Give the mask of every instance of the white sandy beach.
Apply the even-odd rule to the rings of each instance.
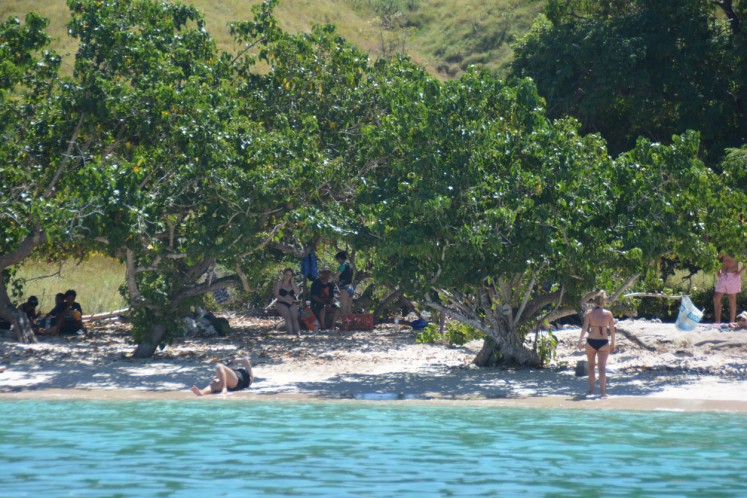
[[[703,325],[687,333],[672,325],[642,320],[618,321],[618,352],[611,356],[608,366],[608,399],[581,396],[587,389],[587,377],[576,377],[574,367],[585,355],[575,348],[580,328],[572,327],[556,331],[559,342],[558,354],[550,368],[538,370],[479,369],[470,363],[482,344],[477,340],[462,347],[416,344],[413,329],[384,324],[371,331],[334,331],[294,338],[282,331],[279,320],[263,320],[227,314],[234,331],[228,338],[185,338],[157,353],[153,359],[135,360],[128,357],[134,349],[128,338],[128,325],[113,323],[90,327],[89,337],[41,337],[36,344],[19,344],[11,334],[0,335],[0,365],[7,367],[0,375],[0,400],[27,397],[120,399],[153,398],[194,399],[190,388],[194,383],[203,386],[210,380],[216,362],[248,356],[254,365],[255,383],[248,390],[208,399],[268,399],[350,400],[614,409],[721,410],[747,412],[747,331]]]

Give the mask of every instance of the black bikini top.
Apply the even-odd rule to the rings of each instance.
[[[607,326],[606,324],[604,325],[589,325],[589,335],[592,328],[598,328],[601,336],[605,337],[609,334],[605,333],[607,332]],[[595,306],[594,309],[604,309],[603,307],[599,306]]]
[[[283,297],[289,296],[291,297],[295,297],[295,292],[292,288],[290,291],[288,291],[282,288],[280,288],[278,292],[279,295]]]

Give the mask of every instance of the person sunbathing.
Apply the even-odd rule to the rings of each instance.
[[[729,323],[728,327],[736,329],[747,328],[747,311],[743,311],[743,312],[738,315],[737,314],[736,320],[735,322]]]
[[[194,384],[191,389],[194,394],[198,396],[215,393],[226,394],[230,391],[237,391],[250,387],[254,380],[254,377],[250,361],[247,357],[241,360],[244,366],[234,369],[221,363],[217,364],[215,370],[215,376],[205,388],[201,389]]]

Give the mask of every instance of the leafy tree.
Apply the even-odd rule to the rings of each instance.
[[[354,205],[356,188],[364,182],[368,171],[377,167],[376,160],[362,154],[366,126],[378,117],[377,71],[369,66],[368,57],[344,40],[331,25],[315,25],[309,33],[290,34],[281,31],[264,14],[249,22],[236,23],[231,27],[235,35],[248,49],[237,62],[242,79],[239,92],[242,97],[243,114],[262,123],[267,130],[289,138],[293,142],[292,153],[302,160],[285,168],[282,182],[275,187],[287,192],[283,207],[272,216],[268,229],[274,235],[266,246],[299,257],[310,248],[321,249],[351,244],[360,221]],[[268,74],[259,74],[251,70],[260,61],[271,67]]]
[[[580,134],[575,120],[551,121],[544,116],[543,103],[529,80],[507,86],[486,73],[469,73],[458,81],[441,84],[407,63],[390,68],[392,84],[381,90],[392,105],[372,134],[370,154],[388,157],[371,187],[358,193],[368,232],[358,241],[369,246],[380,258],[376,278],[388,281],[455,318],[484,332],[488,338],[476,362],[482,365],[496,364],[540,365],[538,352],[524,347],[524,336],[539,323],[579,312],[590,289],[602,287],[619,291],[631,285],[660,255],[675,252],[685,257],[707,259],[714,251],[703,239],[705,214],[700,195],[710,200],[718,180],[697,159],[697,134],[684,135],[668,147],[641,141],[634,150],[615,161],[608,157],[604,142],[597,136]]]
[[[3,186],[0,197],[0,316],[14,325],[20,340],[34,342],[35,338],[26,317],[11,304],[8,290],[14,267],[42,248],[47,258],[55,258],[62,253],[87,244],[86,222],[100,209],[101,197],[86,179],[96,168],[82,160],[82,152],[90,145],[83,133],[88,115],[76,105],[80,97],[79,88],[59,75],[61,57],[46,49],[50,41],[45,32],[48,21],[33,13],[26,16],[25,24],[12,17],[0,25],[0,165],[0,182]]]
[[[739,27],[739,19],[747,15],[747,2],[669,1],[608,1],[600,2],[552,0],[547,3],[546,16],[539,16],[529,34],[515,46],[516,57],[510,68],[515,76],[533,78],[548,103],[548,113],[551,117],[574,116],[582,122],[582,132],[600,132],[614,154],[632,148],[640,135],[665,144],[674,135],[690,129],[699,130],[708,162],[714,166],[726,147],[736,147],[747,142],[747,118],[745,111],[747,35]],[[730,17],[716,15],[723,11]]]
[[[239,114],[232,70],[225,57],[220,57],[199,13],[192,7],[147,1],[128,2],[69,1],[73,16],[68,30],[81,42],[76,58],[75,75],[96,110],[98,124],[107,134],[89,160],[112,174],[96,178],[98,187],[110,201],[93,223],[105,234],[110,252],[125,261],[127,270],[126,292],[134,311],[133,329],[138,346],[135,357],[151,356],[159,345],[169,341],[178,326],[178,317],[206,292],[222,286],[241,284],[243,276],[241,256],[257,245],[268,214],[276,208],[272,188],[277,163],[283,161],[287,147],[283,140],[265,133],[261,126]],[[217,279],[205,278],[220,263],[236,272]]]
[[[717,199],[710,211],[710,219],[709,226],[713,227],[711,231],[713,241],[720,249],[737,256],[744,261],[747,254],[747,144],[739,148],[727,149],[724,158],[717,168],[721,171],[722,181],[725,187],[716,192]]]
[[[73,17],[69,31],[82,42],[76,60],[76,76],[96,106],[100,126],[109,133],[99,153],[90,157],[104,169],[120,171],[113,182],[97,184],[112,200],[97,220],[113,254],[125,260],[127,267],[127,293],[135,314],[136,356],[149,356],[172,335],[177,324],[174,319],[205,292],[218,286],[247,284],[246,274],[253,272],[271,254],[263,249],[270,247],[288,250],[287,242],[323,236],[333,240],[339,231],[342,207],[350,197],[345,159],[350,150],[347,132],[354,124],[354,94],[367,60],[327,27],[319,27],[310,35],[289,35],[279,30],[271,12],[276,2],[265,2],[254,9],[254,19],[231,27],[238,41],[247,45],[239,54],[218,54],[197,11],[188,7],[152,2],[108,2],[103,7],[92,1],[70,1]],[[218,280],[205,279],[203,275],[218,265],[230,271]],[[260,59],[273,64],[269,74],[258,74],[251,69]]]

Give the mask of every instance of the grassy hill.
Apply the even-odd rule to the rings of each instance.
[[[307,31],[313,23],[333,23],[345,38],[373,57],[387,56],[405,51],[416,61],[441,78],[457,77],[471,64],[496,70],[513,56],[509,44],[527,30],[545,2],[536,0],[527,2],[515,0],[281,0],[275,12],[284,28],[290,32]],[[49,32],[55,40],[55,49],[67,57],[66,67],[71,67],[70,59],[75,49],[75,43],[65,34],[69,13],[65,0],[0,0],[0,20],[14,15],[23,18],[28,11],[38,12],[50,19]],[[227,26],[229,22],[246,19],[251,15],[251,6],[262,0],[193,0],[189,1],[204,13],[208,29],[222,50],[235,51]]]

